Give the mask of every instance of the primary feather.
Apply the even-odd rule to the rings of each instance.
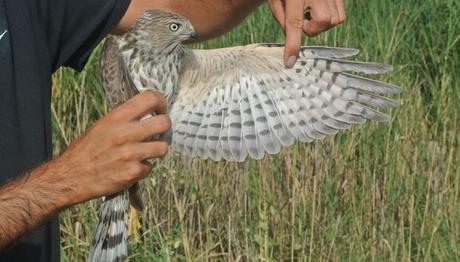
[[[195,34],[193,27],[187,19],[172,13],[152,10],[146,12],[124,36],[111,37],[106,41],[102,56],[101,73],[103,85],[110,110],[139,92],[149,89],[162,92],[167,99],[172,126],[171,147],[189,158],[198,157],[204,159],[235,161],[241,162],[247,158],[260,159],[266,154],[278,154],[282,147],[289,146],[296,140],[311,142],[334,134],[355,124],[363,124],[366,120],[387,121],[388,116],[369,107],[386,108],[398,106],[398,102],[382,96],[401,92],[398,86],[350,74],[350,72],[376,74],[392,71],[392,66],[376,63],[341,60],[359,53],[356,49],[309,46],[301,47],[299,57],[293,68],[286,68],[283,63],[283,44],[257,44],[210,50],[194,50],[184,47],[181,43]],[[139,206],[138,190],[129,190],[110,197],[104,202],[100,212],[100,219],[90,254],[89,261],[117,261],[127,259],[127,233],[128,193],[132,202]],[[177,31],[170,30],[173,23],[179,26]]]

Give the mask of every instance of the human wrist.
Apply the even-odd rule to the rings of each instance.
[[[42,165],[30,172],[30,188],[31,192],[39,192],[40,198],[50,203],[45,205],[49,208],[51,213],[57,212],[67,207],[77,203],[78,199],[70,182],[66,178],[66,171],[64,171],[59,159],[52,160]]]

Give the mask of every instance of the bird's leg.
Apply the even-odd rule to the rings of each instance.
[[[132,238],[134,243],[138,243],[140,240],[140,236],[139,232],[140,232],[141,225],[139,221],[138,212],[133,206],[130,206],[129,219],[128,230],[129,228],[129,234]]]
[[[145,207],[142,198],[140,181],[135,183],[129,189],[129,194],[130,208],[128,226],[129,234],[133,239],[136,244],[140,240],[140,236],[139,234],[141,227],[139,220],[138,211],[141,212]]]

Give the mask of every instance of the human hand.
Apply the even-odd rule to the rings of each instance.
[[[166,103],[164,98],[160,93],[147,91],[137,95],[112,111],[98,121],[73,143],[69,147],[60,157],[47,164],[48,171],[59,175],[62,183],[70,192],[64,196],[63,202],[67,206],[101,196],[108,195],[121,191],[147,175],[151,169],[150,165],[143,160],[164,156],[168,150],[168,143],[161,141],[147,141],[151,137],[166,132],[171,126],[170,119],[164,114],[166,110]],[[145,115],[154,112],[158,114],[148,119],[138,121]]]
[[[343,0],[270,0],[268,1],[274,17],[284,30],[286,38],[286,42],[284,54],[284,62],[286,66],[290,68],[294,65],[299,53],[301,41],[301,36],[303,32],[312,37],[337,25],[344,22],[345,18],[345,12]],[[305,20],[305,11],[308,10],[309,16]]]

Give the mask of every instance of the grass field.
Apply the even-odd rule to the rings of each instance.
[[[194,160],[189,166],[173,153],[158,165],[148,180],[148,209],[141,217],[143,228],[139,239],[131,238],[130,251],[132,261],[300,261],[460,261],[460,56],[460,1],[437,0],[346,0],[348,17],[345,24],[314,39],[305,39],[305,45],[323,45],[360,48],[362,52],[357,58],[388,63],[395,66],[395,72],[379,78],[402,86],[401,107],[390,111],[391,119],[389,123],[368,123],[324,140],[309,144],[298,143],[275,156],[267,156],[261,161],[248,161],[242,164]],[[105,112],[98,74],[98,56],[97,52],[81,75],[65,69],[54,74],[52,107],[55,153],[60,153],[76,137]],[[98,200],[69,209],[61,214],[62,258],[69,261],[85,260],[96,224]],[[283,35],[271,17],[265,5],[247,19],[241,26],[225,36],[199,45],[200,48],[223,47],[258,42],[283,42]]]

